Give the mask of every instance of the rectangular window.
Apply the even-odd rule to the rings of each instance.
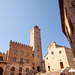
[[[15,71],[15,67],[11,67],[11,71]]]

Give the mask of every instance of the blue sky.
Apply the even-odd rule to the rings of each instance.
[[[48,50],[47,48],[48,46],[51,42],[55,42],[59,45],[65,46],[69,48],[70,48],[70,47],[69,43],[67,39],[62,32],[60,17],[59,8],[58,0],[0,0],[0,51],[2,52],[6,52],[8,50],[9,46],[10,39],[11,40],[16,41],[22,43],[29,45],[30,45],[30,31],[34,25],[38,25],[41,30],[41,39],[42,45],[43,59],[46,54],[47,54]]]

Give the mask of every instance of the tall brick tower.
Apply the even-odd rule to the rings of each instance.
[[[35,70],[39,72],[42,71],[42,53],[41,40],[40,30],[38,26],[36,25],[35,25],[30,32],[30,46],[33,46],[33,50],[35,53],[34,57],[35,61]]]

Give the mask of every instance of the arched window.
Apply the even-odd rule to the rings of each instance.
[[[26,68],[26,72],[29,72],[29,68]]]
[[[29,56],[29,52],[27,52],[27,56]]]
[[[39,45],[36,46],[39,47]]]
[[[29,59],[28,60],[27,58],[26,63],[29,63]]]
[[[48,71],[50,71],[50,66],[48,66]]]
[[[11,67],[11,71],[15,71],[15,67]]]
[[[35,69],[35,67],[31,67],[33,68],[34,71]]]
[[[3,57],[0,57],[0,61],[3,61]]]
[[[3,75],[3,70],[0,66],[0,75]]]
[[[34,54],[32,54],[33,59],[34,58]]]
[[[20,66],[19,71],[22,71],[22,67],[21,68]]]
[[[60,65],[61,69],[64,68],[63,62],[60,62]]]
[[[38,34],[38,31],[37,32]]]
[[[20,63],[23,63],[23,58],[21,58],[20,61]]]
[[[39,49],[36,50],[39,52]]]
[[[21,54],[22,55],[25,53],[22,51]]]
[[[17,52],[17,50],[14,50],[15,55]]]

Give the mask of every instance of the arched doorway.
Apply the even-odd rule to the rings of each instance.
[[[60,62],[60,65],[61,69],[64,68],[63,62]]]
[[[50,71],[50,66],[48,66],[48,71]]]
[[[4,74],[3,73],[3,70],[0,66],[0,75]]]
[[[37,66],[37,71],[40,72],[40,66]]]

